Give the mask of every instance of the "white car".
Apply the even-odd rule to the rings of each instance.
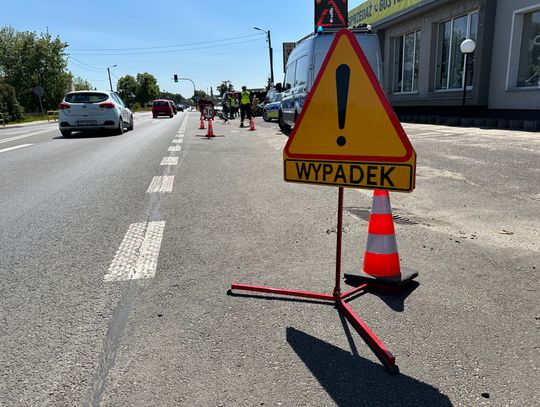
[[[67,93],[63,100],[59,106],[59,127],[60,131],[64,137],[69,137],[73,131],[98,130],[113,130],[115,134],[122,134],[125,127],[128,130],[133,130],[133,113],[127,108],[122,100],[116,93],[108,91],[95,91],[78,91]]]

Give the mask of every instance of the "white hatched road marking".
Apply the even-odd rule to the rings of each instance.
[[[2,143],[6,143],[12,141],[18,140],[24,138],[30,137],[51,131],[51,129],[46,129],[48,130],[44,130],[31,133],[17,136],[15,136],[3,139],[0,140],[0,144]]]
[[[154,176],[152,181],[146,193],[159,193],[172,192],[174,179],[174,176]]]
[[[104,281],[124,281],[134,279],[154,278],[157,267],[157,263],[165,225],[165,221],[153,221],[131,224],[112,262],[109,267],[108,272],[104,277]]]
[[[178,164],[178,157],[164,157],[160,164],[161,166],[176,165]]]
[[[36,144],[22,144],[24,145],[20,145],[8,148],[2,149],[0,149],[0,153],[5,152],[22,148],[35,145]]]
[[[183,140],[181,139],[173,139],[172,142],[174,144],[182,144],[183,142]]]
[[[168,149],[168,151],[173,152],[177,152],[181,151],[182,146],[170,146]]]

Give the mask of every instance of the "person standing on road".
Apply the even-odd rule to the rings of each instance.
[[[230,119],[234,119],[235,117],[235,103],[236,97],[235,99],[234,94],[230,94],[229,104],[230,106]]]
[[[246,86],[242,86],[242,91],[240,95],[240,102],[241,118],[241,122],[240,127],[244,127],[244,119],[247,115],[248,119],[252,119],[251,108],[251,96],[249,91],[248,93]]]
[[[239,114],[239,101],[237,96],[235,94],[235,105],[234,112],[235,116],[238,116]]]

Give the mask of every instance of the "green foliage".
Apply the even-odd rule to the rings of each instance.
[[[0,81],[0,112],[5,113],[9,113],[9,120],[14,121],[19,120],[24,117],[24,111],[22,107],[18,101],[15,93],[15,89],[11,86],[7,84]]]
[[[227,92],[233,91],[234,89],[234,87],[230,80],[226,80],[224,81],[223,81],[218,85],[216,89],[219,93],[221,97]]]
[[[136,79],[138,83],[138,87],[136,101],[140,103],[143,106],[145,106],[159,95],[159,87],[156,78],[151,74],[146,72],[144,73],[138,73]]]
[[[117,92],[127,106],[133,106],[137,100],[137,96],[139,92],[139,83],[136,78],[130,75],[126,75],[118,79],[116,87]],[[139,102],[139,106],[141,105]]]
[[[91,90],[94,88],[92,84],[87,80],[77,76],[72,79],[75,89],[75,91],[86,90]]]
[[[65,50],[68,44],[61,41],[59,37],[54,38],[48,33],[37,34],[36,32],[18,31],[8,25],[0,29],[0,75],[7,84],[13,87],[20,103],[26,111],[39,111],[39,100],[32,90],[39,85],[44,87],[43,106],[45,110],[56,108],[63,97],[71,79],[71,75],[66,71],[67,65]]]
[[[159,96],[158,97],[160,98],[172,100],[176,103],[179,104],[184,104],[188,101],[181,94],[177,94],[169,92],[160,92]]]
[[[197,102],[195,98],[196,97],[200,98],[198,99],[210,100],[210,97],[205,91],[201,90],[196,90],[195,93],[195,95],[190,99],[193,100],[195,105],[197,106]]]

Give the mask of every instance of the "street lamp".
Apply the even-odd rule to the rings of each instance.
[[[182,80],[189,81],[193,84],[194,90],[194,103],[195,101],[196,93],[196,89],[194,81],[188,78],[177,78],[178,80]]]
[[[466,39],[461,43],[460,48],[461,51],[464,55],[464,75],[463,88],[462,107],[465,107],[465,102],[467,82],[468,66],[468,55],[474,52],[476,46],[475,42],[471,39]]]
[[[273,61],[273,51],[271,45],[271,37],[269,29],[268,31],[267,31],[257,27],[252,27],[256,30],[258,30],[266,33],[267,34],[267,38],[269,49],[270,69],[270,77],[271,83],[273,86],[274,82]]]
[[[111,93],[113,90],[111,78],[110,68],[112,68],[117,67],[116,63],[115,65],[108,67],[107,66],[108,75],[110,86]]]

